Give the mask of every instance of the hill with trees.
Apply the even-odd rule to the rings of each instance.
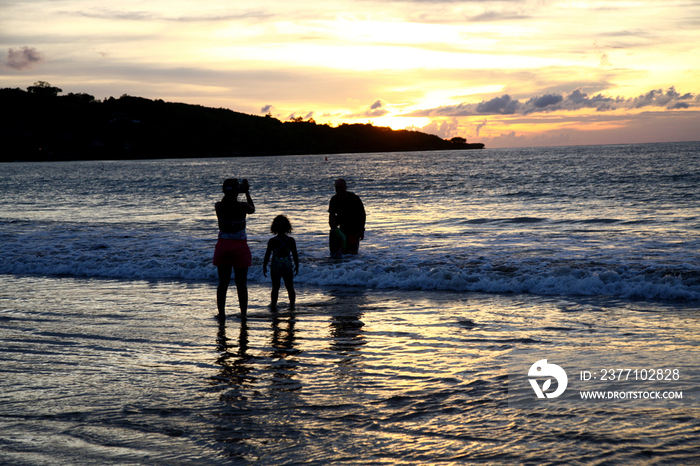
[[[44,82],[39,82],[24,91],[20,89],[0,89],[0,135],[4,143],[0,161],[13,161],[217,157],[269,155],[314,154],[470,149],[484,148],[484,144],[468,144],[462,137],[447,141],[436,136],[414,131],[398,130],[366,124],[345,124],[335,127],[300,118],[284,122],[270,116],[254,116],[225,109],[147,99],[125,95],[100,101],[85,93],[61,95],[62,90]]]

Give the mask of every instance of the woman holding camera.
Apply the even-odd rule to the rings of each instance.
[[[226,179],[223,184],[224,197],[215,206],[219,228],[219,234],[214,254],[213,263],[218,269],[219,284],[217,290],[217,299],[218,317],[222,322],[225,318],[225,308],[227,292],[233,270],[241,314],[241,318],[245,320],[248,303],[247,278],[248,269],[251,265],[251,253],[247,243],[246,228],[246,215],[255,213],[255,209],[253,201],[250,195],[248,182],[244,179],[239,183],[237,179]],[[238,202],[238,193],[245,193],[246,202]]]

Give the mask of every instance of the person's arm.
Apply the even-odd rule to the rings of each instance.
[[[240,191],[245,194],[246,198],[246,202],[241,204],[247,204],[242,207],[246,214],[253,214],[255,211],[255,207],[251,196],[249,191],[250,187],[246,178],[239,184]]]
[[[268,243],[263,262],[263,274],[266,278],[267,276],[267,268],[269,261],[272,249],[270,243],[271,239]]]
[[[364,235],[366,220],[366,214],[363,203],[359,197],[358,195],[357,199],[358,205],[358,209],[359,217],[361,221],[361,229],[359,233],[359,239],[362,240],[364,239]]]
[[[295,275],[297,275],[299,270],[299,261],[297,249],[295,239],[290,237],[291,247],[290,247],[295,265]]]
[[[329,205],[329,210],[328,208],[329,216],[329,224],[330,224],[333,218],[337,218],[337,209],[335,205],[334,200],[335,196],[330,200]]]
[[[249,191],[247,189],[245,193],[246,198],[246,202],[241,204],[245,204],[245,209],[247,214],[253,214],[255,211],[255,207]]]

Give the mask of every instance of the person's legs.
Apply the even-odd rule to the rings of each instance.
[[[247,278],[248,267],[234,267],[234,277],[236,285],[239,300],[239,304],[241,312],[241,317],[245,318],[247,313],[248,301]]]
[[[218,270],[219,282],[217,290],[217,298],[218,318],[225,318],[225,309],[227,293],[227,290],[230,283],[232,269],[231,266],[218,266],[217,268]]]
[[[359,235],[357,234],[346,233],[346,247],[343,251],[344,254],[358,254],[359,250],[359,241],[360,243]]]
[[[282,276],[278,273],[271,271],[270,275],[271,275],[272,284],[271,299],[271,307],[273,310],[276,309],[281,282]]]
[[[296,295],[293,282],[293,272],[286,272],[283,276],[284,281],[288,294],[290,306],[290,310],[295,308]]]

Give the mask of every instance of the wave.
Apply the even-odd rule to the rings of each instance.
[[[515,217],[513,218],[488,218],[470,219],[460,222],[461,224],[470,225],[495,224],[531,224],[545,222],[549,219],[544,218],[528,217]]]
[[[619,223],[620,221],[619,219],[601,218],[594,218],[590,219],[587,219],[578,221],[577,223],[586,224],[610,224]]]
[[[452,264],[426,264],[422,266],[404,267],[373,265],[365,263],[361,257],[345,263],[313,267],[306,270],[300,281],[318,285],[343,285],[420,290],[440,290],[495,293],[532,293],[542,295],[567,296],[612,296],[630,299],[649,299],[695,301],[700,300],[700,272],[692,270],[678,271],[654,271],[608,270],[598,267],[586,267],[585,263],[574,267],[549,267],[545,264],[517,267],[462,267]]]
[[[634,263],[621,263],[616,259],[606,263],[583,258],[555,260],[547,249],[532,249],[520,257],[483,253],[471,255],[463,251],[441,250],[415,250],[409,254],[388,247],[364,248],[359,255],[336,261],[326,258],[326,252],[308,239],[297,238],[300,248],[301,268],[296,279],[298,283],[323,286],[333,285],[412,290],[436,290],[495,293],[529,293],[554,296],[609,296],[632,299],[700,301],[700,267],[685,263],[671,265]],[[0,274],[30,274],[129,279],[162,279],[217,280],[217,272],[211,262],[215,239],[137,231],[110,230],[99,228],[92,231],[36,232],[18,235],[1,235],[6,247],[0,254]],[[261,274],[265,240],[252,238],[253,266],[249,272],[249,280],[263,283],[269,280]]]
[[[598,218],[567,220],[551,220],[547,218],[533,217],[514,217],[512,218],[485,218],[467,219],[460,222],[460,224],[469,225],[500,224],[531,224],[551,222],[557,225],[574,225],[615,224],[629,225],[654,223],[654,221],[647,219],[635,221],[624,221],[620,219],[612,218]]]

